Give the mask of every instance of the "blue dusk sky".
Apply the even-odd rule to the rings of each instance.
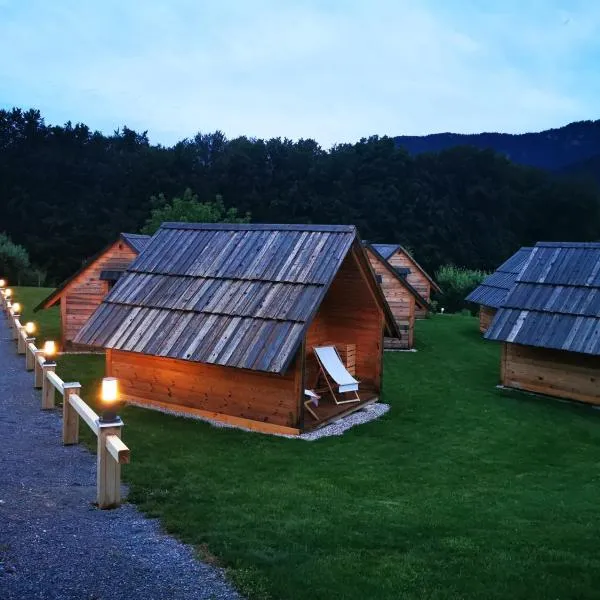
[[[107,133],[123,125],[148,133],[152,142],[168,145],[199,132],[224,131],[227,136],[314,138],[326,148],[337,142],[353,142],[364,136],[488,131],[523,132],[561,126],[571,121],[600,118],[600,3],[596,0],[360,0],[31,0],[0,0],[0,107],[39,108],[48,123],[81,122]]]

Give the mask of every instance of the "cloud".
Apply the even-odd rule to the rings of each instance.
[[[37,106],[50,122],[81,121],[108,132],[123,124],[148,132],[153,141],[169,144],[200,131],[223,130],[228,136],[247,135],[261,137],[313,137],[326,146],[374,134],[419,134],[440,131],[527,131],[560,125],[573,119],[594,118],[600,77],[594,67],[600,57],[600,12],[592,2],[504,2],[501,10],[483,11],[479,4],[464,2],[381,0],[288,3],[275,0],[204,2],[190,0],[84,3],[69,0],[41,1],[4,5],[0,2],[0,52],[11,59],[0,62],[0,102],[5,106]]]

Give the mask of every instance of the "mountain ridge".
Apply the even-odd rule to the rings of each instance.
[[[573,122],[561,127],[535,132],[516,134],[489,132],[474,134],[461,134],[448,132],[416,136],[396,136],[394,140],[398,146],[403,147],[411,154],[419,154],[425,152],[437,152],[459,146],[470,146],[482,149],[491,149],[505,156],[513,162],[552,171],[562,171],[600,155],[600,119]]]

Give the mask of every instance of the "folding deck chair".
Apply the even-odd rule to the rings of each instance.
[[[309,404],[311,404],[316,407],[318,407],[318,402],[321,397],[313,391],[308,389],[304,389],[304,394],[308,399],[304,401],[304,406],[309,413],[318,421],[320,418]]]
[[[358,394],[359,383],[348,371],[344,365],[335,346],[325,346],[323,347],[314,347],[313,349],[322,374],[332,395],[334,402],[338,405],[347,403],[360,402],[360,398]],[[347,399],[338,399],[338,394],[344,394],[347,393],[353,393],[354,397]],[[337,394],[334,388],[337,388]]]

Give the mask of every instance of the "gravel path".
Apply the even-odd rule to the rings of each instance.
[[[131,504],[112,511],[99,511],[91,503],[95,498],[95,457],[82,446],[63,447],[61,443],[61,417],[58,411],[40,411],[40,392],[33,389],[32,374],[25,371],[23,356],[17,356],[4,315],[0,316],[0,600],[179,600],[239,598],[219,569],[197,561],[191,548],[162,533],[156,520],[145,519]]]

